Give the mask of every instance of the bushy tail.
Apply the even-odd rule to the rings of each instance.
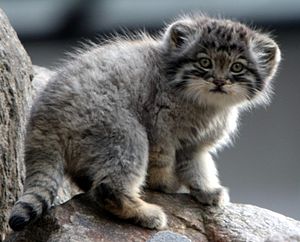
[[[55,198],[63,176],[63,163],[61,154],[58,152],[59,148],[55,145],[49,146],[49,139],[45,148],[44,146],[47,142],[27,144],[25,155],[26,173],[26,177],[23,194],[17,201],[12,210],[9,221],[10,227],[15,231],[22,230],[25,226],[34,221],[44,212],[50,208]]]

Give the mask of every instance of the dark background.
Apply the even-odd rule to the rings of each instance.
[[[216,158],[223,184],[230,188],[232,202],[255,204],[300,220],[300,171],[300,147],[299,143],[300,129],[300,114],[299,110],[300,98],[300,0],[253,0],[249,1],[223,0],[186,0],[182,1],[168,0],[0,0],[0,6],[6,13],[32,59],[33,64],[51,67],[58,65],[60,59],[64,57],[65,53],[78,45],[80,41],[121,31],[121,27],[131,30],[144,29],[153,33],[163,26],[165,21],[169,21],[180,13],[195,11],[201,11],[214,16],[222,16],[240,20],[253,26],[257,26],[273,34],[281,47],[283,58],[279,73],[275,81],[275,93],[272,104],[268,107],[256,109],[243,115],[239,133],[234,146],[223,151]]]

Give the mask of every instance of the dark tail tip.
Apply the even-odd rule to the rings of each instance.
[[[23,230],[26,225],[27,225],[37,217],[37,213],[31,204],[24,202],[18,202],[14,207],[11,214],[9,221],[9,224],[11,228],[15,231],[18,231]]]
[[[30,221],[26,218],[22,216],[18,215],[14,215],[10,217],[9,222],[10,227],[15,231],[19,231],[24,229],[25,226],[29,224]]]

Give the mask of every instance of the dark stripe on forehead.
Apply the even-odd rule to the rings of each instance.
[[[211,33],[212,29],[210,26],[207,26],[207,32],[208,34]]]
[[[238,50],[238,46],[235,44],[230,44],[229,48],[231,49],[229,50]]]
[[[229,42],[232,40],[232,35],[230,34],[229,33],[226,37],[226,41]]]
[[[229,52],[233,51],[237,51],[243,53],[245,51],[245,47],[241,45],[237,45],[236,43],[228,44],[230,43],[226,44],[228,43],[224,44],[222,44],[218,46],[216,50],[219,52],[220,51]]]
[[[241,32],[239,33],[239,37],[241,40],[245,40],[246,38],[246,32]]]
[[[225,52],[229,52],[230,49],[228,45],[219,45],[218,49],[217,47],[217,52],[221,52],[219,51]]]
[[[226,28],[223,26],[218,26],[215,31],[216,36],[217,35],[221,35],[220,36],[224,35],[225,31],[226,33]]]
[[[216,48],[217,44],[217,41],[213,39],[209,40],[200,40],[198,47],[199,47],[198,50],[198,52],[202,52],[208,54],[208,49],[215,48]]]

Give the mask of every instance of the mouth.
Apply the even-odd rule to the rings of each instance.
[[[209,90],[210,92],[217,93],[227,94],[227,93],[222,87],[218,86],[214,88]]]

